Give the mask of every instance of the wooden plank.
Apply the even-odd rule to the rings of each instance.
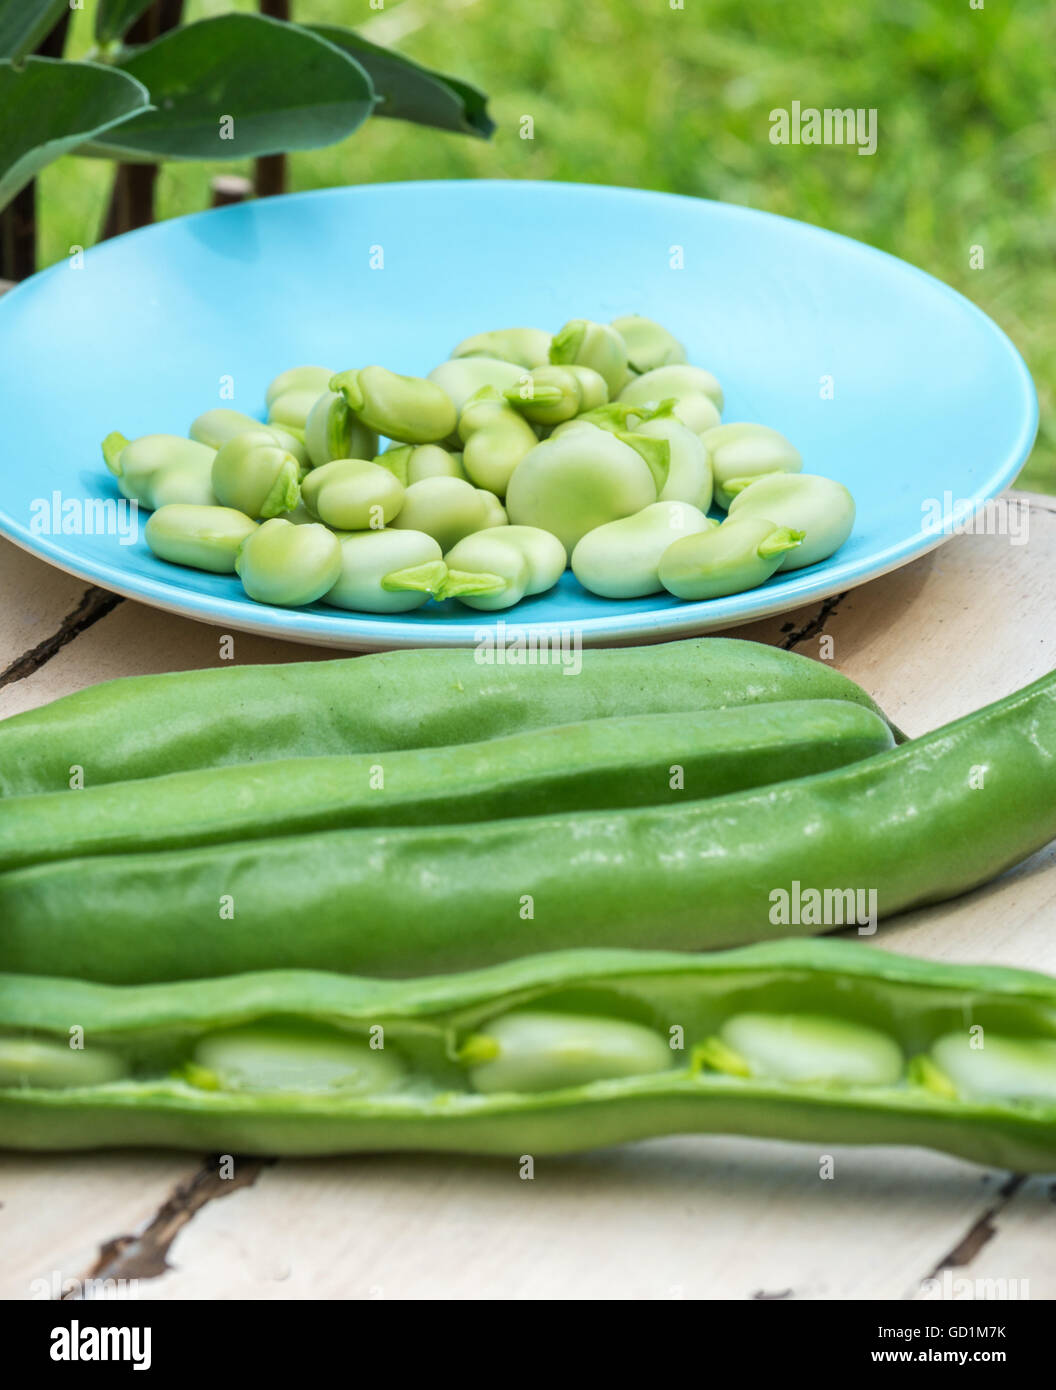
[[[532,1181],[521,1180],[515,1162],[444,1157],[382,1156],[330,1162],[284,1162],[262,1173],[256,1185],[204,1209],[179,1235],[170,1252],[171,1272],[140,1286],[140,1298],[287,1299],[880,1298],[910,1298],[977,1217],[998,1201],[1000,1180],[954,1160],[913,1150],[819,1149],[804,1145],[755,1144],[720,1137],[654,1141],[572,1158],[539,1160]],[[1040,1242],[1056,1237],[1056,1213],[1038,1183],[1028,1208]],[[1027,1248],[1019,1266],[1030,1270],[1034,1298],[1056,1294],[1054,1274]],[[819,1178],[818,1156],[834,1154],[835,1178]]]
[[[174,1185],[197,1166],[193,1156],[146,1152],[139,1154],[87,1154],[23,1155],[0,1152],[0,1248],[5,1252],[0,1267],[0,1299],[36,1299],[53,1296],[54,1288],[62,1289],[68,1280],[81,1280],[95,1264],[102,1244],[133,1231],[149,1219]]]

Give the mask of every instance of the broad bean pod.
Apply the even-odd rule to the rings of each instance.
[[[0,976],[0,1147],[25,1150],[78,1150],[128,1145],[286,1155],[405,1150],[544,1157],[662,1135],[692,1133],[931,1148],[980,1164],[1020,1172],[1056,1172],[1056,980],[1035,972],[917,960],[842,942],[794,940],[702,957],[656,951],[564,950],[463,974],[391,982],[306,971],[273,971],[185,983],[114,987],[67,979]],[[68,1047],[72,1024],[83,1030],[83,1050]]]
[[[558,644],[543,663],[521,664],[503,650],[440,649],[395,652],[326,661],[242,666],[123,678],[99,684],[0,721],[0,794],[68,789],[72,765],[83,767],[86,786],[183,770],[290,757],[427,747],[485,739],[522,730],[612,716],[701,710],[800,699],[843,699],[877,709],[863,689],[824,663],[762,644],[730,638],[705,638],[621,650],[587,649],[579,654],[574,678]]]
[[[787,934],[790,925],[811,934],[850,924],[871,935],[878,920],[910,907],[954,897],[993,878],[1056,838],[1056,673],[1017,694],[891,751],[837,769],[718,798],[665,806],[541,816],[439,828],[350,829],[184,850],[59,861],[0,874],[0,969],[28,973],[64,973],[125,983],[297,966],[385,976],[461,969],[566,945],[714,949]],[[237,912],[217,930],[217,903],[236,897]],[[974,784],[965,769],[986,767],[985,790]],[[806,910],[792,912],[789,902],[806,885]]]

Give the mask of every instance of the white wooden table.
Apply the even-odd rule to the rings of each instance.
[[[157,1152],[0,1157],[0,1296],[22,1300],[91,1276],[137,1280],[129,1292],[143,1300],[186,1298],[645,1298],[915,1299],[927,1278],[1008,1281],[1034,1299],[1056,1297],[1056,1195],[1051,1180],[1023,1180],[917,1150],[848,1148],[696,1137],[649,1142],[572,1158],[537,1161],[534,1182],[521,1181],[514,1162],[409,1156],[241,1163],[233,1180],[219,1179],[207,1158]],[[1056,663],[1056,499],[1030,496],[1030,543],[1014,547],[1005,536],[961,536],[899,572],[819,606],[737,632],[816,656],[823,637],[833,664],[865,686],[908,733],[917,734],[1012,691]],[[0,717],[113,676],[219,665],[217,630],[105,595],[0,541]],[[932,958],[1012,964],[1056,973],[1056,845],[996,883],[951,904],[911,914],[882,927],[872,945]],[[324,658],[326,652],[239,635],[235,659],[250,662]],[[819,1179],[819,1153],[835,1154],[835,1179]]]

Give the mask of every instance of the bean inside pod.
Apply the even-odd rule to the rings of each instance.
[[[0,1143],[12,1148],[71,1149],[137,1144],[295,1154],[414,1148],[508,1155],[572,1152],[651,1135],[712,1132],[854,1144],[913,1144],[1024,1172],[1056,1169],[1056,979],[1001,967],[955,966],[880,953],[852,943],[793,940],[708,957],[649,951],[563,951],[457,976],[389,982],[307,972],[279,972],[118,989],[44,977],[0,976]]]

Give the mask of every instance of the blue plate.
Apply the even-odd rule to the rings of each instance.
[[[806,470],[843,480],[859,504],[855,533],[835,557],[737,596],[693,604],[659,596],[617,603],[587,595],[568,572],[555,589],[500,616],[519,629],[572,628],[588,643],[676,636],[744,623],[849,588],[902,565],[945,539],[957,517],[971,514],[1012,480],[1028,455],[1038,422],[1035,392],[1024,363],[1005,335],[971,303],[936,280],[887,254],[812,226],[740,207],[629,189],[529,182],[452,181],[364,186],[274,198],[160,223],[89,249],[82,261],[51,267],[0,300],[0,418],[6,443],[0,532],[64,570],[146,603],[227,627],[347,649],[466,643],[495,618],[449,603],[385,618],[317,606],[294,611],[258,605],[245,598],[237,579],[176,568],[154,558],[143,541],[61,529],[88,525],[81,503],[117,493],[98,452],[105,434],[184,433],[197,413],[220,404],[263,415],[265,384],[288,365],[319,362],[338,369],[378,362],[405,373],[425,374],[464,336],[493,327],[527,323],[555,330],[574,315],[601,320],[634,311],[659,319],[686,343],[690,360],[715,372],[726,389],[725,419],[764,422],[789,436],[803,452]],[[226,378],[234,383],[234,400],[219,396]]]

